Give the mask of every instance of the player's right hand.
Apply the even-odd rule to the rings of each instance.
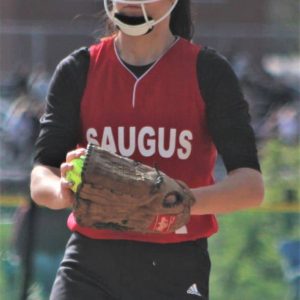
[[[86,151],[86,149],[82,148],[78,148],[80,149],[73,150],[67,153],[65,162],[61,164],[60,169],[60,186],[58,187],[57,194],[58,201],[61,207],[60,206],[61,209],[71,207],[73,204],[75,199],[74,198],[74,193],[71,191],[72,185],[66,178],[66,173],[73,168],[71,161],[76,158],[78,158],[82,155],[85,155]]]

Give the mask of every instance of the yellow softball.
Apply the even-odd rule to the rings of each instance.
[[[76,193],[79,185],[80,185],[82,181],[82,177],[81,176],[84,163],[86,157],[84,156],[80,156],[80,158],[73,159],[71,162],[72,166],[73,164],[73,169],[67,172],[66,177],[66,178],[69,182],[73,183],[73,186],[71,188],[74,193]]]

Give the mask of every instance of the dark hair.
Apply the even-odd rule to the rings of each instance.
[[[171,14],[170,25],[171,32],[175,35],[179,36],[188,40],[191,40],[194,32],[194,28],[192,20],[191,11],[191,5],[190,0],[179,0],[176,6],[172,12]]]

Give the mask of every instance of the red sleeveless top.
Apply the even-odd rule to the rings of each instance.
[[[82,139],[79,147],[86,147],[88,143],[97,144],[106,149],[131,158],[151,166],[157,165],[162,171],[172,177],[183,181],[193,188],[214,184],[213,173],[216,156],[216,150],[207,129],[205,117],[205,106],[199,87],[196,70],[196,59],[202,48],[180,38],[138,79],[124,64],[117,53],[114,42],[114,37],[104,38],[99,44],[90,47],[90,64],[86,86],[81,105],[81,125]],[[181,228],[174,233],[162,234],[146,234],[86,228],[77,224],[72,213],[68,220],[69,228],[91,238],[98,239],[121,239],[160,243],[170,243],[187,241],[210,236],[217,231],[218,227],[215,215],[193,215],[187,225]]]

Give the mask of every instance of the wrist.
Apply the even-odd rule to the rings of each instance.
[[[55,184],[54,191],[54,197],[53,197],[51,202],[48,203],[50,204],[49,207],[51,209],[58,210],[67,208],[71,207],[74,196],[72,191],[68,188],[62,187],[62,185],[60,181],[58,184]]]
[[[208,187],[200,187],[202,188],[197,188],[191,189],[192,192],[195,197],[196,200],[195,203],[191,208],[191,215],[203,215],[212,213],[207,209],[207,199],[209,194]]]

